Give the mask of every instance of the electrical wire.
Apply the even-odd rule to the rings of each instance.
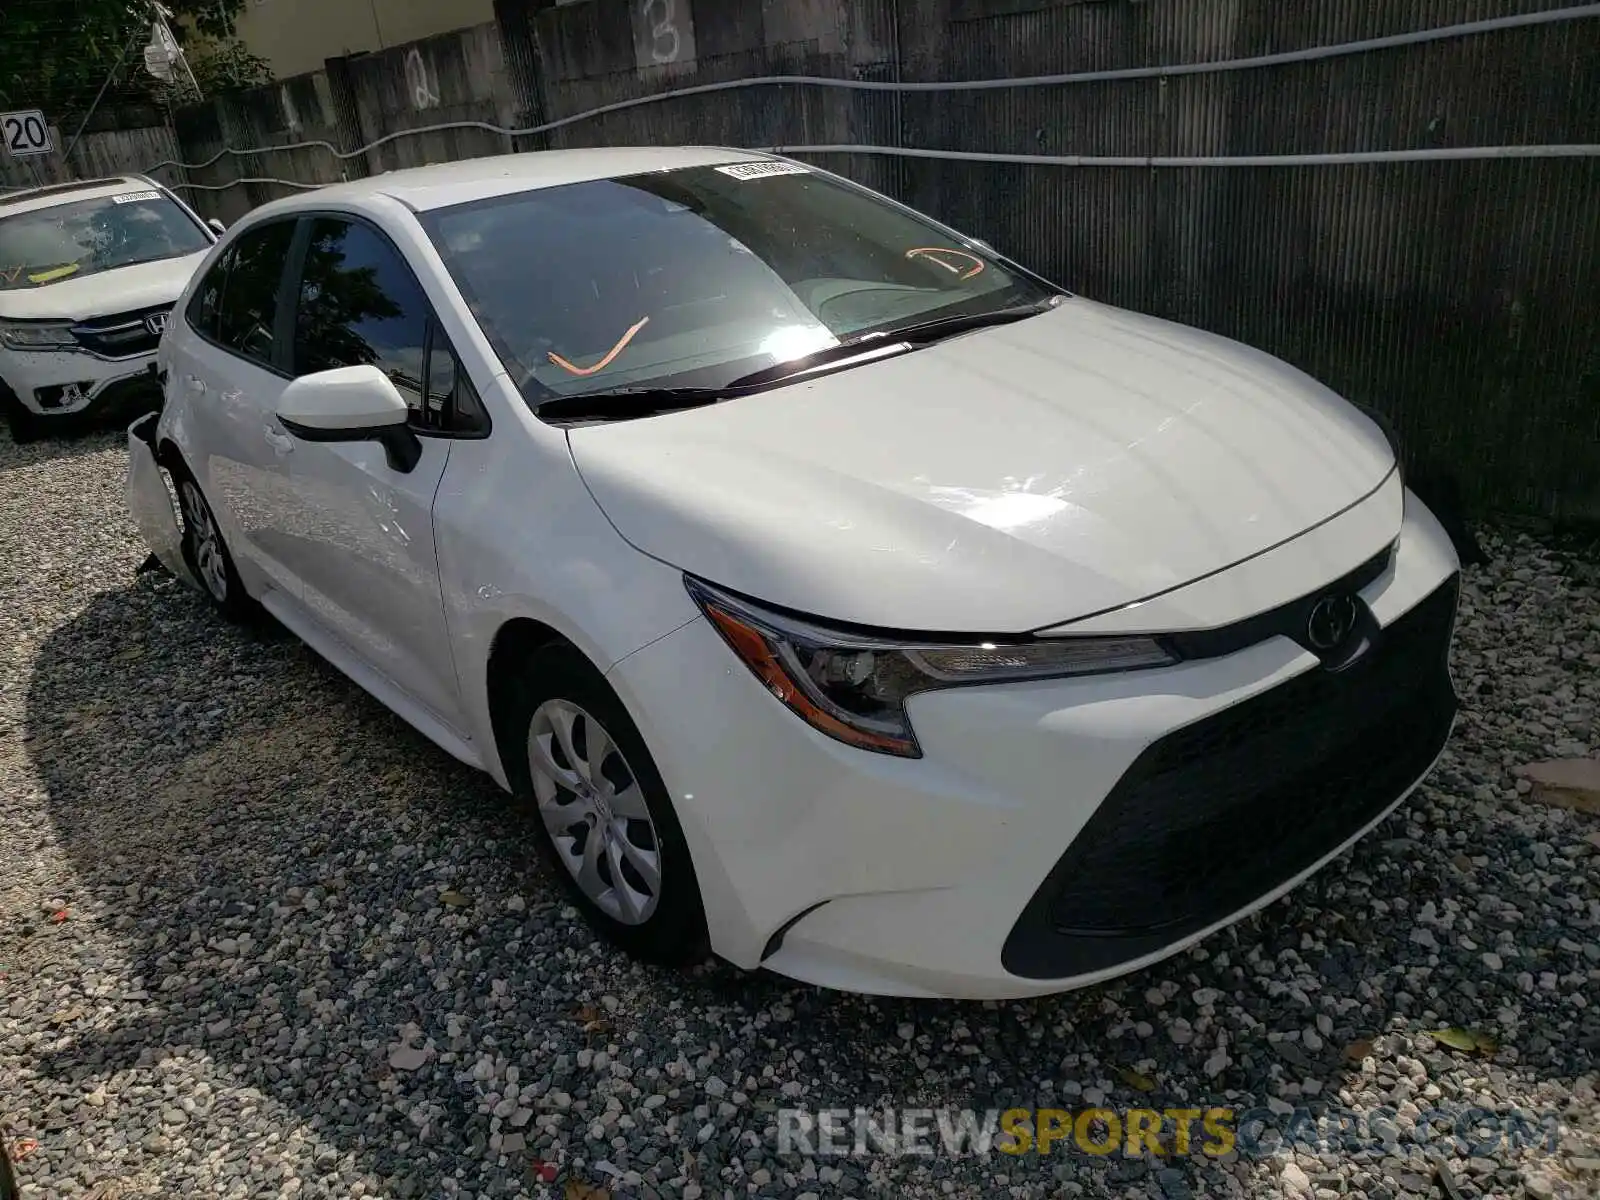
[[[1469,22],[1337,44],[1235,59],[1012,78],[930,82],[876,81],[797,75],[762,76],[700,84],[610,103],[531,127],[509,127],[481,121],[453,122],[395,131],[347,152],[322,139],[244,149],[227,147],[197,164],[168,159],[148,169],[150,173],[170,166],[182,170],[203,170],[229,155],[243,156],[300,149],[326,149],[337,161],[348,161],[401,138],[457,129],[474,129],[510,137],[529,137],[616,112],[684,97],[755,87],[797,86],[898,93],[951,92],[1075,85],[1083,83],[1172,77],[1233,71],[1320,60],[1518,28],[1600,17],[1600,3],[1596,3]]]
[[[1434,161],[1472,161],[1526,159],[1600,158],[1600,144],[1513,145],[1274,155],[1200,156],[1141,156],[1031,155],[860,144],[822,144],[752,148],[756,152],[790,155],[819,154],[857,154],[1010,165],[1103,168],[1161,168],[1326,166]],[[172,183],[165,185],[176,190],[218,192],[243,184],[274,185],[308,191],[337,185],[258,176],[232,180],[221,184]]]

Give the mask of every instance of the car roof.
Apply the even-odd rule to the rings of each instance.
[[[271,203],[272,211],[322,207],[330,203],[351,204],[373,196],[387,196],[419,212],[515,193],[625,175],[771,158],[759,152],[730,148],[692,147],[617,147],[552,150],[492,156],[393,171],[329,186]]]
[[[118,176],[52,185],[0,195],[0,219],[20,213],[83,200],[152,189],[155,185],[149,180],[138,176]]]

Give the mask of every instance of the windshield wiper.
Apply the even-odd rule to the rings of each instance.
[[[854,359],[871,360],[897,350],[907,350],[906,339],[894,337],[879,341],[875,338],[838,344],[815,351],[797,358],[777,363],[734,379],[727,386],[732,389],[757,388],[834,363]]]
[[[983,312],[950,316],[856,336],[849,344],[857,347],[880,338],[890,341],[906,341],[918,346],[971,330],[1010,323],[1049,311],[1055,301],[1053,297],[1041,303],[1006,307]]]
[[[540,418],[575,419],[611,419],[639,417],[664,412],[705,406],[730,397],[728,388],[656,388],[642,387],[614,389],[547,399],[539,402],[533,410]]]
[[[1009,323],[1048,311],[1051,301],[1038,304],[1007,307],[979,313],[939,318],[895,328],[852,335],[848,340],[795,359],[775,364],[731,381],[729,388],[749,388],[769,384],[825,366],[858,358],[868,361],[894,352],[921,346],[970,330]],[[874,355],[880,348],[884,355]]]
[[[1011,323],[1049,310],[1053,299],[1038,304],[1008,307],[985,312],[940,318],[884,331],[873,331],[795,359],[778,363],[734,379],[721,387],[623,388],[545,399],[533,409],[540,418],[605,420],[631,418],[704,406],[752,393],[768,385],[826,366],[855,359],[870,361],[974,329]]]

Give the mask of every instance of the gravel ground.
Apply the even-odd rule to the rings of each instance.
[[[1356,850],[1286,900],[1178,958],[1109,986],[1037,1002],[995,1005],[915,1003],[840,996],[714,965],[684,976],[633,966],[594,943],[535,862],[531,820],[491,784],[435,749],[283,633],[237,633],[164,574],[135,574],[144,553],[123,507],[121,440],[107,434],[45,447],[0,447],[0,1106],[28,1197],[589,1196],[578,1183],[623,1196],[1198,1196],[1595,1195],[1600,1188],[1595,1062],[1600,1043],[1600,822],[1522,796],[1513,767],[1534,758],[1595,752],[1600,679],[1600,572],[1589,558],[1485,530],[1493,563],[1467,577],[1455,668],[1467,707],[1450,750],[1422,793]],[[776,1110],[877,1105],[1080,1108],[1099,1101],[1114,1106],[1388,1110],[1402,1135],[1429,1105],[1533,1110],[1557,1121],[1535,1146],[1473,1153],[1448,1141],[1370,1150],[1150,1158],[1087,1155],[779,1156]],[[1496,1054],[1464,1054],[1425,1035],[1445,1025],[1493,1033]]]

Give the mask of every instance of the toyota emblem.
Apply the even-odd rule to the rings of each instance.
[[[151,334],[159,337],[167,330],[169,319],[169,312],[164,311],[148,314],[144,320],[145,327]]]
[[[1344,642],[1356,625],[1358,614],[1356,602],[1352,596],[1341,593],[1324,596],[1312,608],[1308,618],[1306,632],[1308,640],[1313,649],[1322,652],[1330,651]]]

